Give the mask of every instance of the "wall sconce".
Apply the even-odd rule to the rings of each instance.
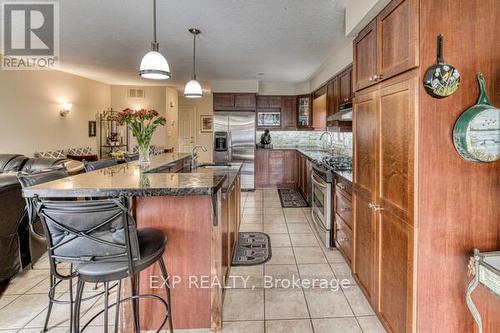
[[[71,111],[72,107],[72,104],[70,103],[65,103],[61,105],[60,116],[63,117],[67,116],[67,114]]]

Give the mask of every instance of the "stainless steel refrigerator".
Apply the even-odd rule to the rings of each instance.
[[[239,162],[243,163],[241,175],[241,186],[243,190],[252,190],[256,187],[254,185],[255,163],[255,112],[234,111],[234,112],[216,112],[214,114],[214,163],[232,163]]]

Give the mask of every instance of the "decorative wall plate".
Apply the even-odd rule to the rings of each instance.
[[[458,89],[460,82],[460,75],[457,69],[455,69],[452,65],[445,63],[443,56],[443,37],[440,33],[437,38],[437,64],[434,65],[428,68],[424,76],[423,84],[428,94],[436,98],[444,98],[453,94]]]
[[[485,83],[483,75],[480,72],[477,76],[480,88],[480,95],[477,104],[471,107],[460,116],[455,124],[453,132],[453,138],[455,147],[460,155],[466,160],[480,162],[492,162],[500,159],[500,110],[492,105],[489,100],[486,92]]]

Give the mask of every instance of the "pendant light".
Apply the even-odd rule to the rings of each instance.
[[[151,50],[143,57],[141,62],[140,67],[139,75],[144,78],[158,80],[169,79],[171,76],[169,65],[167,61],[163,55],[159,51],[159,45],[157,41],[156,30],[156,0],[153,0],[153,36],[154,40],[151,44]]]
[[[197,35],[202,32],[196,28],[192,28],[188,30],[193,36],[193,74],[192,79],[185,86],[184,92],[184,96],[188,98],[199,98],[203,96],[202,88],[200,84],[197,82],[196,77],[196,39]]]

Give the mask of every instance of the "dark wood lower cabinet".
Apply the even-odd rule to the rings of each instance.
[[[265,150],[261,149],[256,151],[255,172],[255,182],[257,188],[270,187],[297,187],[299,175],[298,174],[298,157],[299,153],[294,150]]]

